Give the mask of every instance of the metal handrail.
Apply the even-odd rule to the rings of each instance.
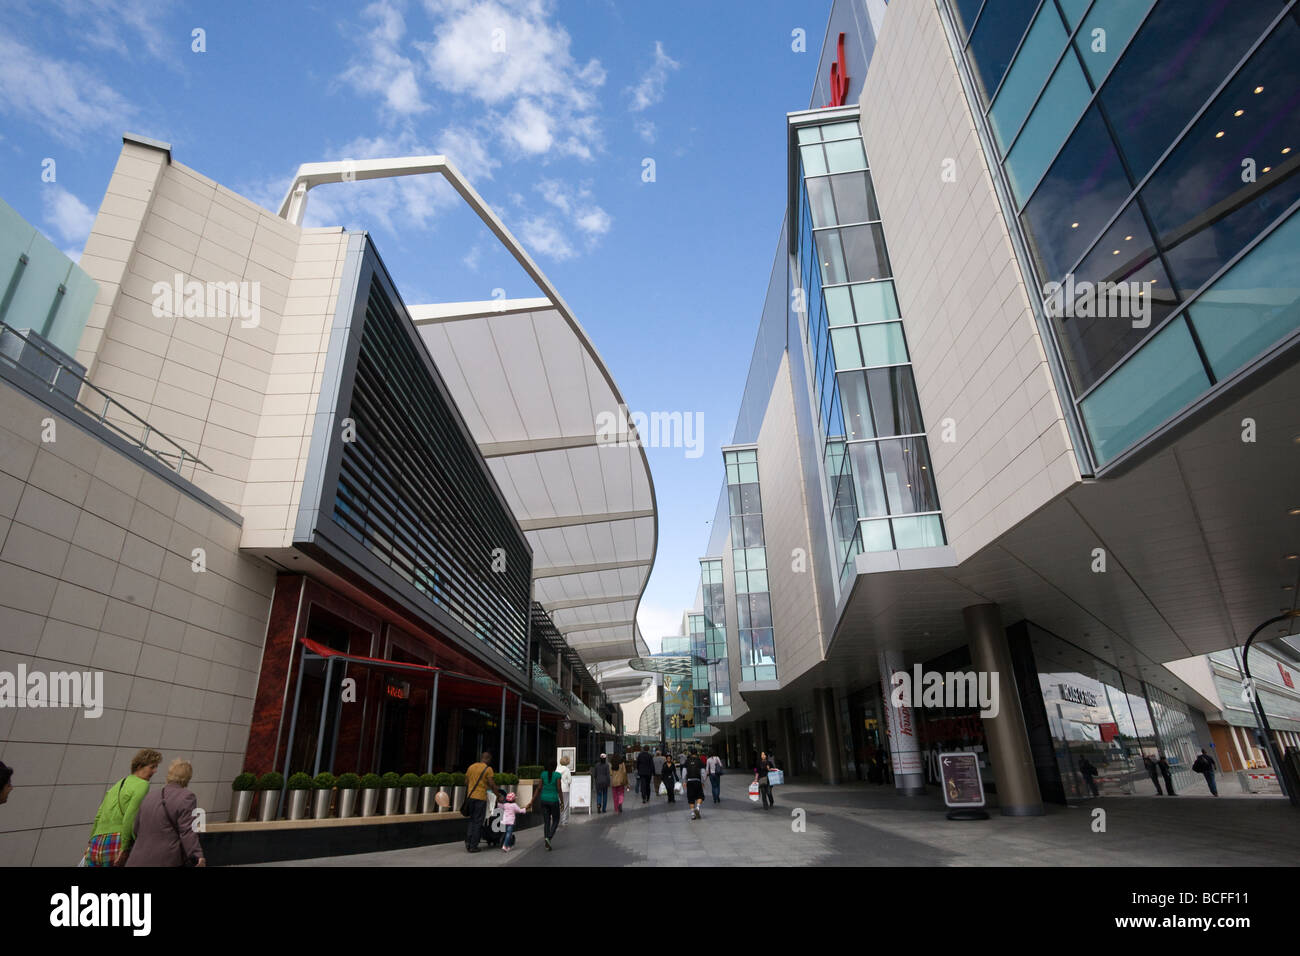
[[[164,465],[179,474],[187,459],[213,473],[213,468],[161,431],[157,429],[102,389],[92,383],[81,373],[68,365],[57,355],[4,321],[0,319],[0,338],[6,333],[13,334],[27,345],[37,349],[57,366],[49,380],[41,379],[52,393],[56,389],[61,374],[66,373],[71,376],[83,387],[89,389],[105,400],[102,410],[97,412],[81,401],[79,388],[78,397],[70,399],[75,408],[96,420],[98,424],[110,428],[125,439],[156,458]],[[144,427],[143,436],[138,438],[107,417],[110,409],[117,409]],[[149,435],[157,435],[176,451],[156,449],[148,445]],[[0,357],[16,368],[23,368],[20,362],[0,352]],[[169,459],[176,459],[176,465],[172,465]],[[30,373],[31,369],[22,369]]]

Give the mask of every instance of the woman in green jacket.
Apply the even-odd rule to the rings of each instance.
[[[162,755],[156,750],[142,749],[133,757],[130,774],[109,788],[96,814],[90,840],[84,858],[84,866],[120,866],[124,864],[134,837],[134,822],[142,801],[149,790],[149,781],[162,761]]]
[[[552,849],[551,842],[558,827],[563,806],[562,777],[554,760],[548,760],[541,775],[541,785],[534,799],[534,803],[540,803],[544,816],[544,841],[548,851]]]

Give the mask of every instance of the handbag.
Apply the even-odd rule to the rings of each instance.
[[[468,797],[463,801],[460,809],[461,815],[467,818],[471,816],[470,801]],[[475,781],[474,785],[469,788],[467,794],[472,794],[482,780],[487,771],[486,766]]]
[[[767,774],[767,781],[769,786],[774,786],[783,785],[784,781],[783,771],[779,769],[770,769]]]

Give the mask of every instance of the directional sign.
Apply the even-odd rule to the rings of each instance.
[[[978,755],[967,752],[940,753],[939,759],[943,790],[946,805],[951,808],[982,807],[986,804],[979,768]]]

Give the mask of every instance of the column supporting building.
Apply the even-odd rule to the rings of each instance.
[[[839,748],[833,688],[822,688],[813,690],[814,730],[815,751],[817,757],[818,767],[823,783],[832,785],[841,783],[838,757]]]
[[[915,720],[910,702],[895,705],[892,700],[892,674],[905,670],[902,654],[895,650],[881,650],[878,657],[884,704],[882,709],[885,717],[891,764],[896,790],[903,795],[915,796],[925,794],[924,774]]]

